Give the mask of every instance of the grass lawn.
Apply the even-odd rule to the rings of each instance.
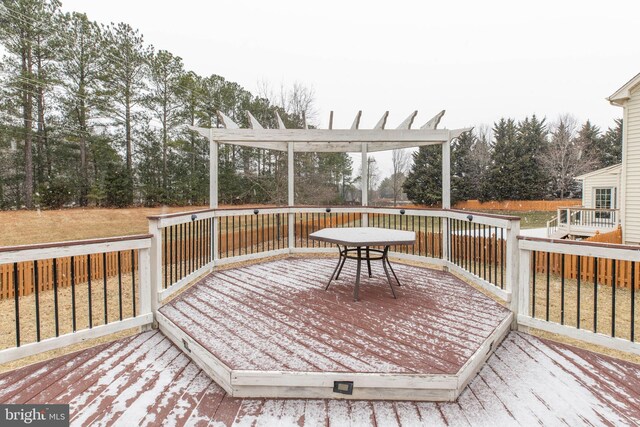
[[[517,216],[521,218],[521,229],[542,228],[546,228],[546,223],[556,215],[556,211],[519,211],[485,210],[480,212],[502,215]]]
[[[189,207],[130,208],[124,209],[112,209],[98,208],[31,211],[6,211],[0,212],[0,246],[6,246],[107,237],[148,233],[148,225],[147,216],[167,213],[205,209],[207,206]]]

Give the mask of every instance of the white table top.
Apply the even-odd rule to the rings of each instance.
[[[349,246],[376,246],[399,245],[414,245],[416,238],[415,232],[372,227],[345,227],[343,228],[325,228],[310,234],[309,237],[313,240],[321,241]]]

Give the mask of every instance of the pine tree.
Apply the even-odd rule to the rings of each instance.
[[[604,156],[603,157],[603,167],[614,165],[622,161],[622,131],[623,123],[622,119],[615,119],[615,123],[613,127],[609,127],[605,134],[604,134],[602,143]]]
[[[428,206],[436,206],[441,204],[442,200],[442,150],[440,145],[430,145],[428,146],[423,146],[413,153],[413,163],[405,181],[403,185],[403,189],[409,199],[415,203]]]
[[[516,176],[517,184],[513,188],[509,198],[519,200],[534,200],[543,198],[545,196],[548,179],[542,166],[542,160],[546,149],[547,127],[546,129],[545,119],[539,120],[534,114],[531,118],[527,117],[522,121],[518,123],[516,146]]]
[[[123,144],[125,148],[125,165],[131,176],[133,169],[133,147],[134,127],[140,118],[135,109],[143,103],[145,92],[147,86],[145,78],[148,71],[147,65],[152,49],[144,44],[142,35],[125,23],[111,25],[103,29],[104,36],[103,55],[104,84],[110,103],[109,111],[114,124],[123,132]]]
[[[599,127],[592,124],[588,119],[581,127],[576,137],[576,142],[581,146],[584,151],[584,155],[593,160],[593,170],[604,167],[605,161],[605,154],[603,144],[603,139]]]
[[[494,140],[491,161],[487,174],[487,179],[484,184],[484,188],[488,198],[496,200],[502,200],[509,199],[512,195],[517,192],[515,188],[518,184],[517,179],[519,172],[517,169],[516,130],[516,125],[514,119],[506,119],[502,118],[499,122],[495,123],[493,128]]]
[[[86,206],[88,202],[88,194],[92,184],[89,175],[88,141],[90,137],[91,123],[104,108],[104,98],[100,95],[101,59],[101,33],[99,27],[96,23],[89,21],[85,14],[73,13],[64,15],[61,19],[62,27],[60,37],[62,41],[60,45],[59,58],[63,94],[60,101],[64,117],[64,122],[73,132],[77,138],[80,151],[80,173],[77,182],[79,205]]]

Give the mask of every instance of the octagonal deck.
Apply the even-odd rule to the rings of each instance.
[[[359,302],[352,301],[356,262],[346,264],[339,280],[324,292],[324,286],[335,266],[335,261],[330,259],[293,258],[215,272],[160,309],[159,321],[161,329],[180,346],[223,387],[234,396],[269,397],[340,397],[392,399],[454,400],[509,329],[511,312],[449,273],[399,264],[393,265],[404,286],[396,288],[398,299],[393,299],[380,263],[372,262],[373,278],[363,277]],[[354,381],[354,394],[350,396],[333,394],[333,381]]]

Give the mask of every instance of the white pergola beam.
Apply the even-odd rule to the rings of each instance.
[[[286,127],[280,116],[278,112],[276,110],[276,117],[278,125],[278,128],[282,130],[286,129]]]
[[[252,114],[248,111],[246,111],[247,116],[249,121],[250,128],[253,129],[264,129],[264,128]]]
[[[449,131],[445,129],[441,130],[422,129],[418,130],[398,129],[389,130],[369,129],[360,129],[356,130],[346,129],[311,129],[307,130],[301,129],[266,129],[262,130],[244,129],[222,129],[214,128],[212,131],[214,140],[224,143],[232,143],[266,141],[319,142],[382,142],[444,142],[448,140]]]
[[[230,118],[220,111],[217,111],[217,114],[223,125],[226,129],[240,129],[240,127]]]
[[[411,129],[411,127],[416,116],[418,112],[416,111],[415,111],[409,115],[397,128],[398,130],[403,129],[407,130]]]
[[[386,111],[378,122],[374,127],[374,130],[381,130],[385,128],[387,120],[389,113],[389,111]]]
[[[353,123],[352,122],[351,130],[355,130],[359,129],[360,121],[362,113],[361,109],[356,115],[356,116]]]
[[[437,127],[445,113],[445,110],[442,110],[421,127],[420,129],[437,129]]]

